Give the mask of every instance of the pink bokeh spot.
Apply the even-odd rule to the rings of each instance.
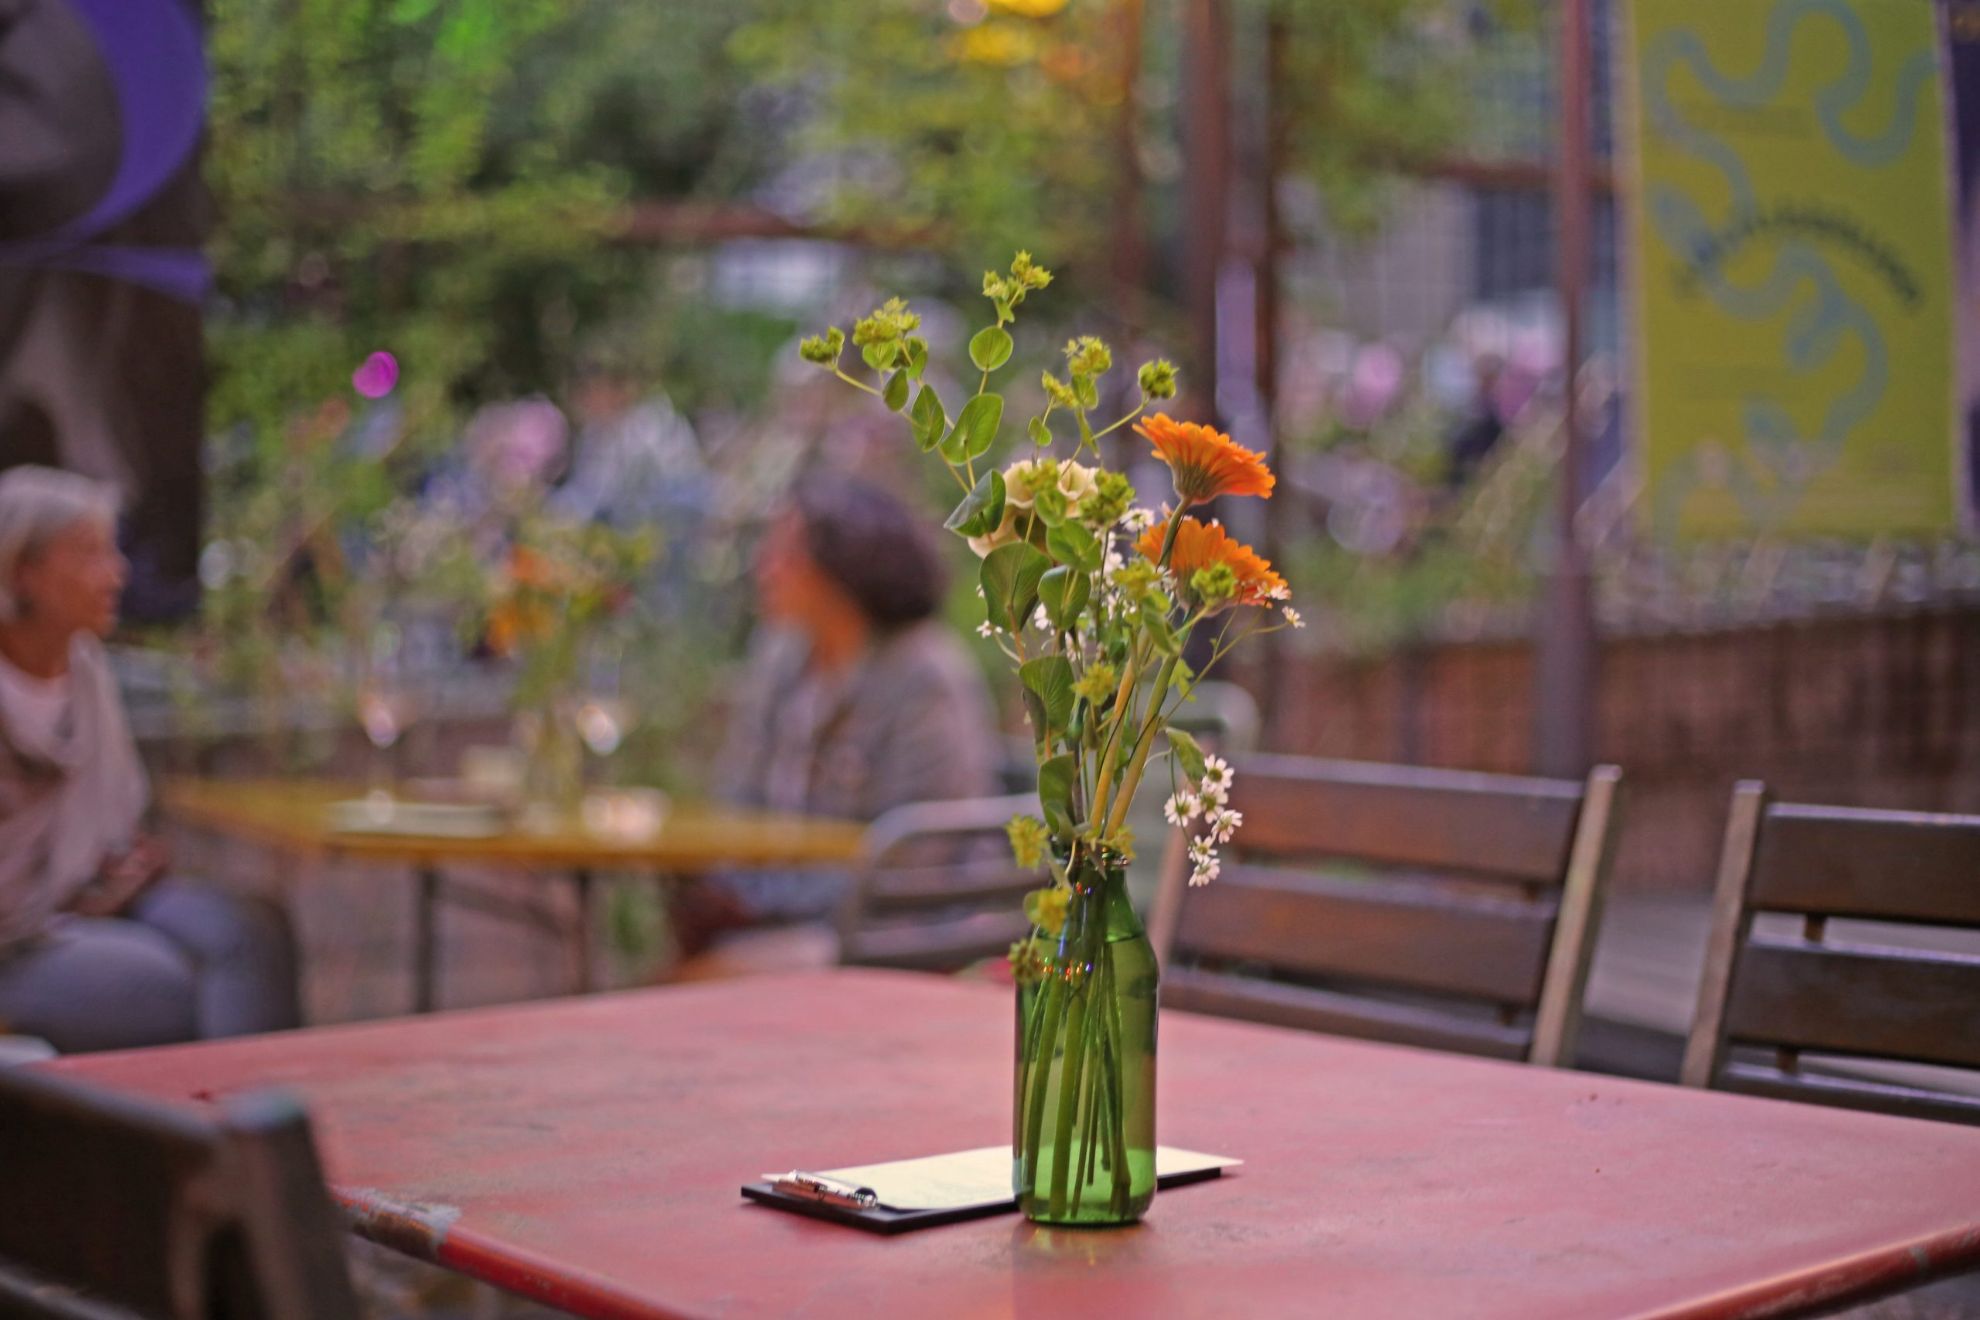
[[[393,391],[399,376],[399,364],[393,354],[383,350],[371,353],[353,374],[352,383],[356,393],[368,399],[381,399]]]

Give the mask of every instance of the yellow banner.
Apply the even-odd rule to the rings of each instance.
[[[1945,531],[1956,523],[1953,289],[1945,118],[1935,7],[1929,0],[1632,0],[1630,66],[1636,131],[1629,194],[1639,373],[1635,394],[1652,527],[1668,539],[1797,533],[1860,536]]]

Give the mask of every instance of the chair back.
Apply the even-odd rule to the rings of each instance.
[[[1206,747],[1225,757],[1247,755],[1257,747],[1261,721],[1258,703],[1246,688],[1230,681],[1210,679],[1193,684],[1189,700],[1177,707],[1170,720],[1171,725],[1193,735]]]
[[[304,1113],[293,1100],[275,1091],[239,1097],[213,1118],[25,1068],[0,1069],[0,1315],[34,1317],[168,1317],[172,1320],[353,1320],[358,1313],[343,1258],[341,1226],[324,1188]]]
[[[1558,1066],[1571,1063],[1612,842],[1620,771],[1604,765],[1581,782],[1262,755],[1238,763],[1230,804],[1245,818],[1213,884],[1190,890],[1183,832],[1171,837],[1151,930],[1165,963],[1162,1001],[1167,1006],[1353,1036]]]
[[[1014,815],[1038,813],[1036,793],[1020,793],[1004,797],[912,804],[883,813],[868,829],[861,864],[838,918],[840,960],[843,964],[954,972],[990,955],[1000,957],[1030,929],[1022,911],[1022,895],[1046,882],[1042,871],[1023,871],[1012,859],[1004,826]]]
[[[1790,804],[1773,801],[1762,783],[1744,781],[1734,791],[1721,860],[1703,979],[1681,1075],[1686,1084],[1928,1118],[1980,1123],[1980,935],[1980,817]]]

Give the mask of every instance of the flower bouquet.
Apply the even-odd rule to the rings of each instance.
[[[1022,1210],[1037,1221],[1066,1224],[1128,1223],[1143,1215],[1155,1192],[1154,1080],[1157,968],[1152,949],[1125,892],[1124,867],[1133,854],[1128,811],[1152,766],[1166,763],[1169,821],[1193,832],[1191,884],[1206,884],[1218,873],[1217,849],[1242,823],[1228,804],[1232,770],[1169,722],[1204,674],[1244,638],[1299,624],[1282,579],[1261,556],[1191,510],[1221,497],[1271,496],[1275,480],[1261,456],[1211,428],[1145,412],[1176,393],[1176,368],[1159,358],[1138,368],[1136,405],[1104,426],[1095,416],[1113,356],[1101,339],[1079,336],[1066,345],[1064,373],[1043,373],[1044,409],[1023,426],[1029,455],[1001,465],[990,458],[1004,431],[1005,398],[990,385],[1014,354],[1010,327],[1026,298],[1051,284],[1051,274],[1020,251],[1006,274],[986,273],[983,289],[995,316],[967,345],[977,387],[952,415],[925,374],[929,349],[907,304],[895,298],[855,324],[850,341],[866,371],[845,368],[846,335],[836,326],[800,345],[803,357],[904,415],[916,445],[953,475],[961,498],[945,524],[981,557],[982,634],[994,640],[1018,672],[1035,748],[1041,816],[1012,820],[1009,840],[1020,866],[1049,866],[1051,882],[1025,899],[1033,932],[1010,953],[1019,984],[1013,1180]],[[1100,439],[1130,424],[1171,472],[1173,495],[1157,510],[1139,505],[1126,475],[1101,466]]]
[[[574,688],[587,648],[627,613],[635,598],[635,588],[656,555],[651,532],[626,533],[602,524],[570,522],[536,515],[521,518],[503,560],[489,571],[482,587],[484,638],[490,651],[518,665],[514,699],[518,736],[528,765],[526,792],[535,805],[566,811],[575,807],[582,792],[583,768]]]

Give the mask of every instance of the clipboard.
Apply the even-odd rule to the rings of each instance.
[[[741,1195],[751,1201],[812,1218],[845,1224],[884,1236],[1013,1212],[1018,1201],[1010,1188],[1011,1148],[996,1146],[881,1164],[820,1171],[814,1174],[769,1175],[741,1186]],[[1167,1147],[1157,1147],[1157,1188],[1164,1190],[1214,1178],[1243,1161]],[[797,1182],[841,1190],[849,1195],[800,1193]],[[854,1204],[858,1193],[869,1193],[870,1204]]]

